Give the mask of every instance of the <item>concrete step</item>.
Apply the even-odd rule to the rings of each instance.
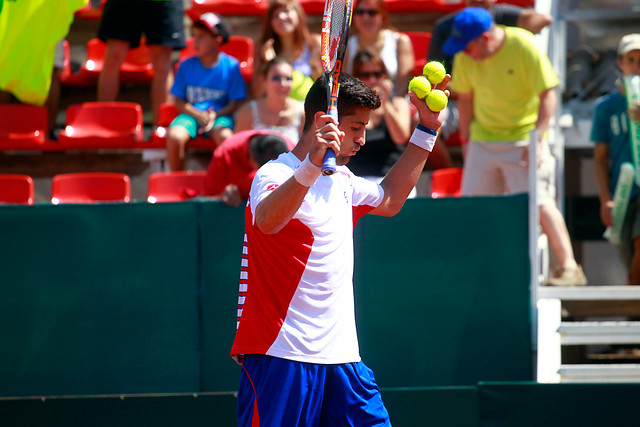
[[[562,345],[614,344],[640,344],[640,322],[634,321],[583,321],[581,322],[561,322],[558,333],[560,333]]]
[[[640,383],[640,364],[589,364],[587,365],[562,365],[558,372],[560,376],[560,382],[565,383],[612,383],[616,382],[625,383]]]

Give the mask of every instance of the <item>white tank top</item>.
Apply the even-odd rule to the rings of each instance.
[[[391,30],[385,29],[383,30],[384,38],[384,43],[380,56],[384,63],[390,78],[395,81],[398,69],[398,34]],[[358,35],[354,34],[347,42],[348,59],[347,68],[347,73],[353,73],[353,60],[358,52]]]
[[[252,111],[252,129],[256,130],[263,129],[272,130],[287,136],[296,145],[300,138],[300,130],[302,110],[298,112],[289,125],[280,126],[268,125],[261,121],[256,100],[251,100],[250,103]]]

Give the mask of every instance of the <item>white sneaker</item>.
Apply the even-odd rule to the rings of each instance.
[[[554,272],[553,277],[551,277],[547,283],[547,285],[554,286],[583,286],[587,284],[587,280],[581,266],[577,265],[575,269],[566,269],[562,267],[557,268]]]

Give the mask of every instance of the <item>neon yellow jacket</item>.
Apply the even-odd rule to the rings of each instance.
[[[0,0],[0,90],[10,92],[22,102],[31,104],[42,105],[46,100],[51,82],[55,49],[56,44],[67,35],[75,11],[86,5],[89,0]]]

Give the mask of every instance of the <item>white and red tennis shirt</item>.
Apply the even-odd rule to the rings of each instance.
[[[353,287],[353,227],[359,218],[380,204],[383,198],[383,189],[377,184],[353,175],[347,167],[339,166],[332,176],[321,176],[309,190],[299,210],[284,228],[277,233],[269,235],[262,233],[254,223],[255,207],[276,188],[290,178],[301,162],[293,153],[284,153],[279,158],[264,165],[258,172],[253,182],[245,214],[245,237],[239,291],[237,330],[231,353],[234,358],[246,354],[263,354],[296,361],[323,364],[358,362],[360,358],[355,323]]]

